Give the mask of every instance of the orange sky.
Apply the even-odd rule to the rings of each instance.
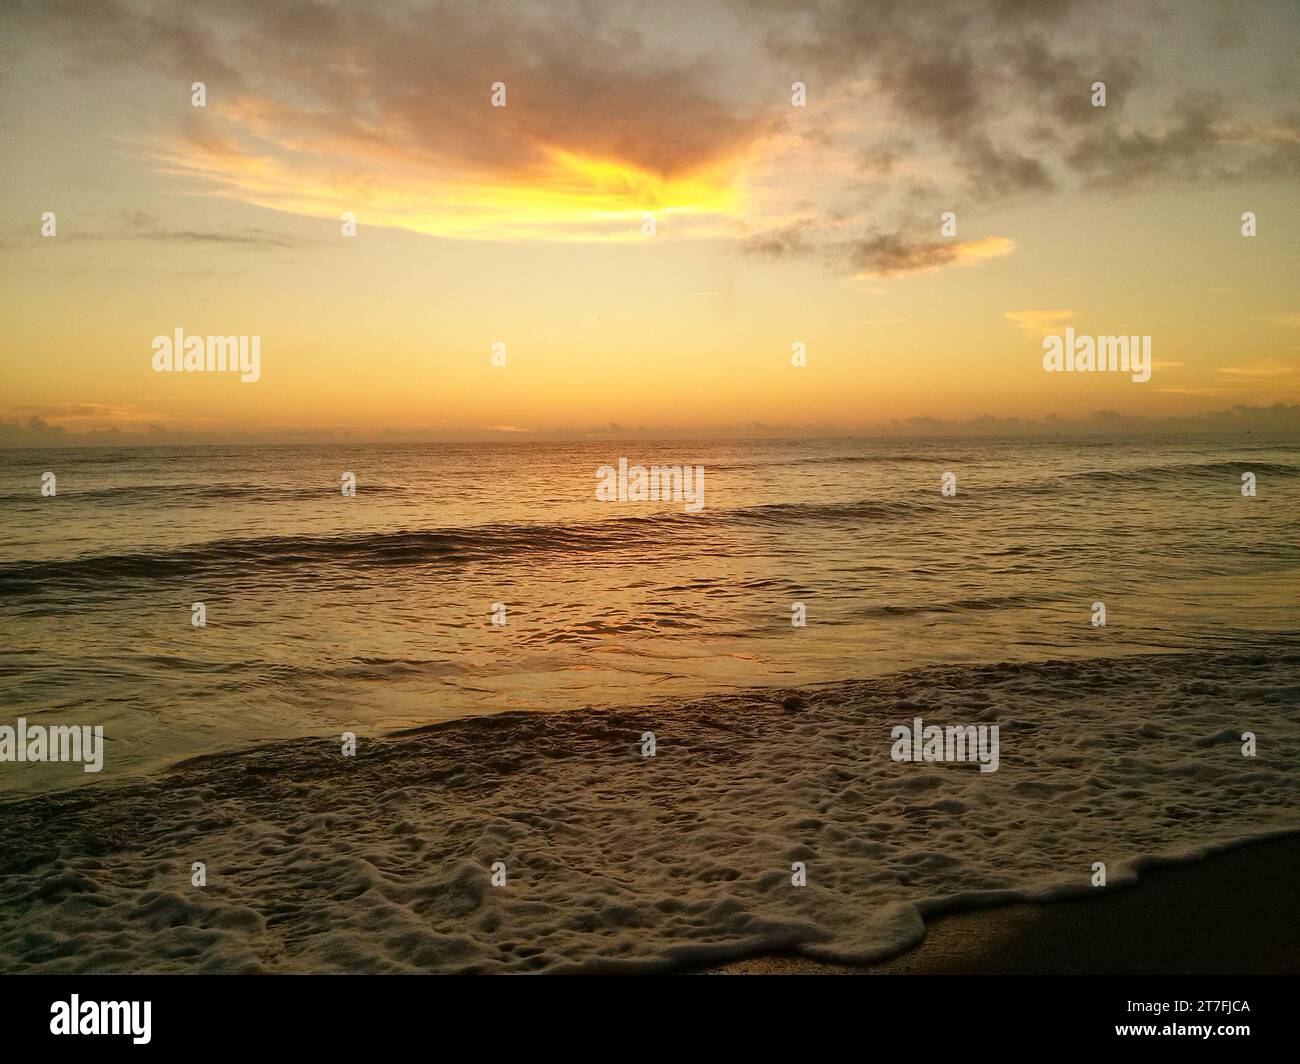
[[[864,25],[859,4],[780,13],[758,4],[668,4],[652,21],[636,5],[434,5],[431,15],[308,3],[292,14],[249,5],[219,12],[106,4],[6,9],[0,123],[11,164],[0,177],[0,352],[6,376],[0,419],[19,440],[33,417],[72,434],[109,428],[203,438],[288,431],[447,436],[596,431],[611,425],[660,431],[855,431],[910,418],[1083,417],[1099,409],[1163,419],[1299,401],[1300,129],[1294,60],[1298,20],[1292,5],[1205,5],[1162,24],[1169,5],[1052,5],[1055,15],[986,4],[900,5],[880,2]],[[1155,369],[1146,385],[1120,375],[1052,375],[1041,368],[1042,335],[1069,326],[1079,333],[1151,335]],[[151,340],[178,327],[191,334],[260,336],[261,378],[153,372]],[[1241,235],[1242,211],[1257,214],[1258,236]],[[1106,108],[1089,103],[1096,80],[1108,85]],[[57,216],[57,236],[40,235],[45,211]],[[792,106],[793,83],[807,85],[807,106]],[[192,106],[193,82],[205,83],[206,107]],[[956,213],[956,236],[940,231],[944,211]],[[807,366],[790,364],[794,343],[806,345]],[[492,106],[493,84],[506,85],[506,106]]]

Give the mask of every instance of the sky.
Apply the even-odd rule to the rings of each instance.
[[[1300,426],[1300,7],[1287,2],[959,2],[699,0],[659,2],[269,3],[251,0],[209,5],[102,1],[7,3],[0,14],[0,443],[329,437],[441,439],[650,434],[817,434],[962,426],[1240,423]],[[1077,334],[1151,336],[1152,375],[1045,373],[1042,338],[1069,327]],[[183,334],[259,337],[260,377],[155,371],[153,339]]]

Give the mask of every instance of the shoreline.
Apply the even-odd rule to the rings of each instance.
[[[461,719],[362,742],[351,753],[319,739],[194,758],[163,777],[110,791],[68,791],[6,804],[0,831],[0,970],[39,972],[373,972],[556,973],[707,971],[1057,971],[1092,941],[1137,942],[1144,927],[1154,941],[1079,959],[1080,970],[1128,970],[1143,957],[1163,958],[1173,971],[1192,963],[1176,951],[1189,934],[1243,970],[1279,966],[1273,922],[1300,927],[1297,909],[1269,899],[1285,876],[1232,848],[1300,830],[1295,765],[1300,749],[1290,694],[1299,656],[1290,645],[1254,655],[1207,653],[952,668],[812,689],[777,700],[768,693],[663,706],[567,714],[510,713]],[[1000,722],[1003,738],[999,771],[985,774],[968,764],[895,762],[888,751],[893,727],[920,711],[974,724]],[[1098,908],[1051,933],[1028,934],[1025,919],[1054,922],[1088,904]],[[1300,844],[1260,842],[1292,873],[1300,870]],[[1267,737],[1257,758],[1242,757],[1240,735],[1247,722]],[[1108,865],[1110,888],[1104,905],[1088,882],[1095,861]],[[1150,884],[1170,877],[1184,885],[1152,907]],[[1224,928],[1197,930],[1210,900],[1225,917]],[[987,908],[944,917],[939,913],[972,902]],[[1224,866],[1252,869],[1224,880]],[[1251,940],[1236,926],[1256,921]]]
[[[365,743],[384,743],[417,738],[444,728],[455,728],[474,722],[520,719],[536,714],[558,718],[600,715],[623,717],[635,713],[654,719],[670,718],[692,707],[708,704],[770,704],[782,706],[785,714],[793,714],[807,704],[849,688],[916,686],[941,673],[1087,667],[1091,664],[1154,663],[1169,658],[1215,656],[1225,658],[1243,658],[1279,650],[1300,652],[1300,641],[1283,635],[1271,641],[1262,637],[1236,645],[1201,650],[1175,647],[1078,656],[1067,653],[1040,657],[994,658],[984,661],[956,661],[916,665],[863,675],[822,680],[800,685],[764,684],[746,688],[716,688],[694,696],[658,695],[639,702],[574,705],[563,710],[503,708],[484,712],[454,712],[427,722],[377,725],[356,721],[289,734],[270,735],[252,744],[241,742],[184,752],[168,752],[130,765],[114,775],[85,772],[77,761],[62,782],[48,786],[0,788],[0,808],[34,800],[78,796],[85,798],[131,788],[152,786],[184,775],[190,768],[228,759],[233,762],[283,748],[313,744],[336,744],[338,735],[349,730]],[[46,769],[66,768],[66,762],[45,761]],[[0,719],[1,726],[22,715]],[[0,761],[0,770],[11,762]]]
[[[1244,842],[1194,862],[1146,869],[1136,883],[1092,896],[1037,902],[1015,902],[947,912],[928,921],[922,943],[884,962],[860,966],[829,963],[792,955],[771,954],[709,967],[692,974],[727,975],[1055,975],[1271,975],[1300,973],[1300,894],[1293,886],[1300,873],[1300,832],[1277,838]]]

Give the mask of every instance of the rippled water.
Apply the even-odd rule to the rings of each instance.
[[[106,770],[96,778],[73,770],[0,774],[0,788],[24,790],[120,778],[186,756],[301,734],[363,733],[500,710],[620,706],[765,686],[789,687],[878,675],[929,663],[953,664],[1222,648],[1294,638],[1300,628],[1300,444],[1247,437],[1236,439],[1130,439],[559,443],[555,444],[80,449],[0,452],[0,721],[103,724],[109,743]],[[622,457],[642,463],[705,465],[705,509],[689,514],[682,503],[598,503],[595,470]],[[40,496],[41,473],[57,474],[57,497]],[[1257,475],[1258,497],[1242,497],[1241,473]],[[191,603],[206,603],[207,627],[191,626]],[[1090,624],[1094,600],[1106,603],[1107,627]],[[806,604],[807,627],[791,626],[792,603]],[[957,474],[958,495],[940,495],[944,472]],[[343,472],[356,473],[356,497],[339,493]],[[491,624],[493,603],[506,605],[506,626]]]

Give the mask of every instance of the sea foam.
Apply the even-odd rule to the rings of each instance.
[[[808,688],[796,699],[766,692],[654,708],[472,718],[386,738],[362,739],[356,758],[342,759],[334,739],[303,740],[192,760],[150,783],[8,801],[0,818],[0,970],[55,972],[531,972],[668,970],[780,950],[849,963],[878,960],[920,941],[926,916],[953,906],[1077,895],[1124,885],[1151,862],[1195,857],[1239,841],[1300,829],[1300,712],[1294,695],[1300,649],[1278,643],[1257,651],[919,670],[901,676]],[[921,713],[928,720],[1000,724],[1000,771],[981,774],[973,764],[898,763],[890,758],[890,727]],[[1242,757],[1240,733],[1247,728],[1258,736],[1258,757]],[[640,738],[647,729],[656,733],[656,756],[641,757]],[[207,887],[189,885],[193,861],[206,863]],[[1110,869],[1107,888],[1090,885],[1098,860]],[[495,861],[508,870],[504,887],[490,884]],[[796,861],[807,869],[807,887],[791,885]]]

